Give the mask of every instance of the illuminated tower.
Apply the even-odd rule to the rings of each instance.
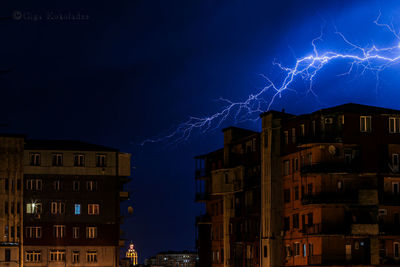
[[[128,251],[126,253],[126,258],[130,259],[131,265],[132,266],[134,266],[138,264],[137,260],[138,254],[137,256],[137,252],[134,247],[134,245],[131,241]]]

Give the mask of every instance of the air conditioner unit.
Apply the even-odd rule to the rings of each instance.
[[[383,216],[387,215],[387,210],[385,209],[379,209],[378,214],[380,215],[378,216]]]

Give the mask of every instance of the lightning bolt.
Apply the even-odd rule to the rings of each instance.
[[[278,67],[283,74],[280,84],[275,83],[265,75],[260,75],[266,80],[266,85],[255,94],[250,94],[247,99],[241,102],[234,102],[224,98],[218,99],[224,104],[221,110],[210,116],[204,117],[191,117],[186,121],[180,124],[165,135],[159,138],[149,139],[145,140],[141,144],[162,142],[168,140],[173,144],[188,140],[195,130],[204,133],[210,130],[220,128],[221,124],[229,118],[233,118],[236,123],[251,120],[257,120],[259,116],[255,116],[271,108],[277,97],[282,97],[282,93],[289,90],[295,91],[291,86],[298,79],[309,82],[307,92],[317,97],[317,95],[313,90],[314,81],[319,72],[328,64],[337,61],[342,60],[350,63],[348,70],[340,75],[347,75],[353,72],[355,68],[360,69],[360,74],[364,74],[367,70],[375,73],[378,81],[380,72],[392,65],[400,62],[400,33],[395,30],[393,23],[389,24],[380,23],[381,15],[380,11],[378,16],[373,22],[376,26],[381,27],[390,32],[396,40],[396,45],[387,47],[378,47],[374,45],[367,47],[363,47],[350,41],[340,32],[336,30],[335,33],[349,49],[349,52],[343,53],[335,51],[327,51],[322,53],[318,50],[317,43],[322,41],[323,33],[322,27],[320,35],[311,41],[312,53],[300,58],[297,58],[295,64],[291,67],[283,66],[281,63],[273,62],[273,65]]]

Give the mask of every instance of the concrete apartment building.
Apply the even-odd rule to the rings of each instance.
[[[21,236],[23,224],[23,211],[22,213],[23,193],[22,187],[23,179],[23,160],[24,136],[20,135],[15,135],[1,134],[0,137],[0,243],[0,266],[7,266],[12,267],[21,266],[20,258],[22,257],[23,236]]]
[[[124,245],[120,237],[120,201],[128,199],[129,194],[123,190],[123,185],[127,182],[130,175],[130,155],[108,147],[78,141],[58,140],[27,140],[18,135],[0,135],[0,142],[0,231],[1,235],[0,254],[0,266],[104,266],[119,267],[119,248]]]
[[[200,266],[386,266],[398,266],[400,262],[400,174],[399,170],[400,138],[400,111],[354,104],[347,104],[299,116],[273,111],[262,114],[262,133],[252,133],[236,128],[229,128],[224,131],[224,148],[197,158],[196,180],[197,188],[196,200],[205,202],[206,214],[197,218],[198,236],[197,244],[200,258]],[[258,243],[258,247],[237,238],[238,234],[234,229],[235,221],[239,221],[239,229],[243,236],[249,231],[249,222],[237,218],[236,208],[245,205],[246,197],[235,199],[240,191],[232,190],[236,182],[228,176],[218,176],[218,173],[248,166],[250,161],[261,163],[260,197],[255,201],[260,201],[258,218],[260,218],[258,231],[254,236]],[[246,156],[248,144],[240,141],[257,135],[259,158]],[[223,235],[218,239],[214,238],[216,232],[221,231],[221,222],[225,225],[229,224],[228,231],[223,226]],[[232,166],[226,156],[230,154],[239,160]],[[239,260],[238,247],[243,247],[242,253],[247,260]],[[223,208],[218,213],[214,210],[219,200]],[[243,176],[237,175],[244,182],[250,175],[242,172]],[[228,196],[233,193],[235,201],[231,202]],[[226,254],[221,257],[222,248]],[[219,183],[219,192],[215,187]],[[245,218],[252,218],[246,213]],[[247,190],[242,188],[244,195]],[[236,142],[238,146],[230,145]]]
[[[198,256],[196,252],[184,250],[185,251],[171,251],[161,252],[156,255],[145,260],[144,266],[155,267],[195,267],[198,261]]]

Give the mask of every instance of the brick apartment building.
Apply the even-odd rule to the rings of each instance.
[[[0,153],[1,171],[7,167],[5,157],[8,156],[8,174],[3,173],[4,182],[2,186],[7,189],[5,195],[3,190],[0,194],[1,207],[8,209],[1,223],[8,235],[4,234],[4,240],[0,247],[0,253],[6,248],[4,256],[0,254],[0,266],[106,266],[115,267],[119,266],[119,248],[124,245],[120,237],[120,201],[128,198],[129,194],[123,190],[123,186],[130,174],[130,155],[108,147],[78,141],[58,140],[26,140],[22,137],[18,139],[0,138],[0,147],[13,153]],[[9,246],[15,246],[10,251]]]
[[[400,262],[400,174],[399,170],[400,138],[400,111],[355,104],[346,104],[299,116],[273,111],[262,114],[262,132],[258,133],[238,128],[224,129],[224,148],[196,158],[196,201],[205,203],[205,214],[196,219],[198,234],[197,245],[201,266],[347,266],[351,265],[366,266],[398,266]]]

